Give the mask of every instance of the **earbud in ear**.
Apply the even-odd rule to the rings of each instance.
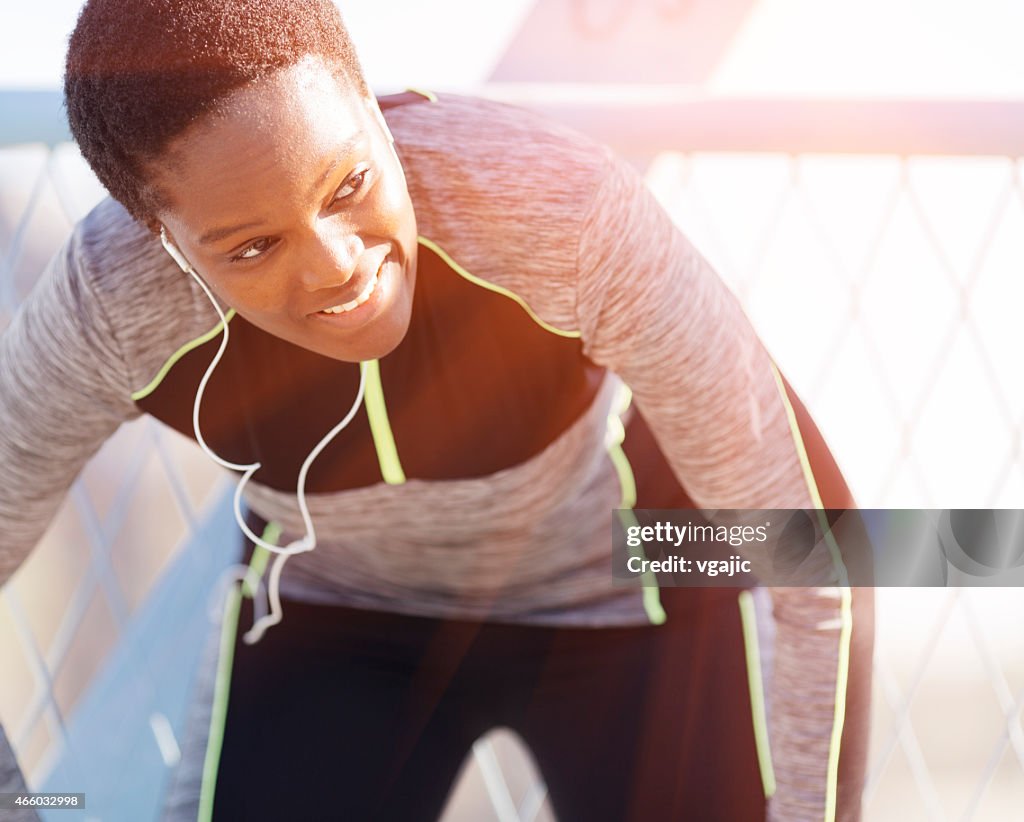
[[[167,252],[175,261],[184,273],[189,274],[194,274],[194,270],[182,253],[172,241],[168,237],[165,228],[161,224],[160,231],[160,237],[162,245]]]
[[[394,136],[393,136],[376,99],[371,97],[371,107],[374,115],[382,129],[388,137],[389,141],[393,146],[395,142]]]

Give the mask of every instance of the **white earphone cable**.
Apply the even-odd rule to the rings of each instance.
[[[291,555],[313,550],[316,545],[316,535],[305,494],[306,479],[311,465],[327,445],[351,422],[363,401],[365,390],[366,363],[360,363],[360,379],[357,394],[352,406],[344,418],[327,433],[308,454],[299,471],[296,490],[297,500],[306,534],[283,548],[268,542],[253,533],[244,520],[241,504],[244,487],[256,471],[261,467],[261,463],[239,464],[222,459],[208,445],[202,435],[199,421],[202,399],[208,382],[223,356],[229,341],[229,324],[223,311],[207,285],[168,237],[162,225],[159,236],[163,247],[183,271],[194,278],[213,306],[220,320],[222,335],[220,346],[200,381],[193,407],[193,429],[200,448],[217,464],[230,470],[244,472],[235,489],[233,504],[235,518],[241,530],[254,544],[277,555],[271,567],[267,593],[270,603],[270,613],[260,616],[242,638],[248,645],[258,642],[267,628],[280,622],[282,613],[279,594],[279,582],[284,563]],[[235,566],[244,570],[232,572],[246,577],[248,570],[245,566]]]

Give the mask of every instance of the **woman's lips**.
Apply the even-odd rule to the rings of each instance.
[[[381,270],[384,264],[382,263],[370,281],[356,298],[348,302],[325,309],[320,313],[335,314],[351,311],[368,300],[376,288],[380,280]]]
[[[332,306],[314,313],[310,316],[321,321],[328,322],[335,326],[350,327],[362,325],[378,314],[386,305],[395,289],[395,272],[397,265],[386,257],[372,279],[354,299],[336,306]]]

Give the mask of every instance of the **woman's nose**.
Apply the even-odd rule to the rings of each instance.
[[[358,262],[364,250],[364,246],[358,235],[350,232],[327,232],[318,233],[310,243],[309,251],[303,258],[300,276],[303,286],[309,291],[313,291],[345,285],[356,273]]]

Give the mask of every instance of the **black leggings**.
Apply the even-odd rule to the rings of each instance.
[[[756,752],[741,619],[736,590],[665,589],[660,593],[668,618],[665,625],[606,629],[529,627],[413,617],[339,607],[286,602],[284,619],[252,647],[236,640],[224,739],[216,784],[214,818],[226,820],[436,820],[472,743],[494,726],[505,726],[522,736],[537,762],[558,820],[731,820],[763,820],[765,801]],[[251,605],[245,600],[238,635],[251,624]]]
[[[340,607],[284,602],[285,618],[252,647],[237,640],[213,812],[219,820],[437,820],[458,770],[475,740],[495,726],[509,727],[525,740],[546,782],[554,811],[561,822],[694,820],[740,822],[764,819],[766,806],[756,747],[738,590],[663,588],[659,594],[668,618],[664,625],[606,629],[530,627],[414,617]],[[873,629],[872,589],[854,589],[850,671],[839,767],[837,820],[858,820],[867,751]],[[695,507],[668,467],[640,414],[628,424],[624,449],[636,471],[638,508]],[[786,384],[825,507],[852,507],[852,498],[818,430]],[[252,624],[251,601],[245,599],[240,624],[243,630]]]

